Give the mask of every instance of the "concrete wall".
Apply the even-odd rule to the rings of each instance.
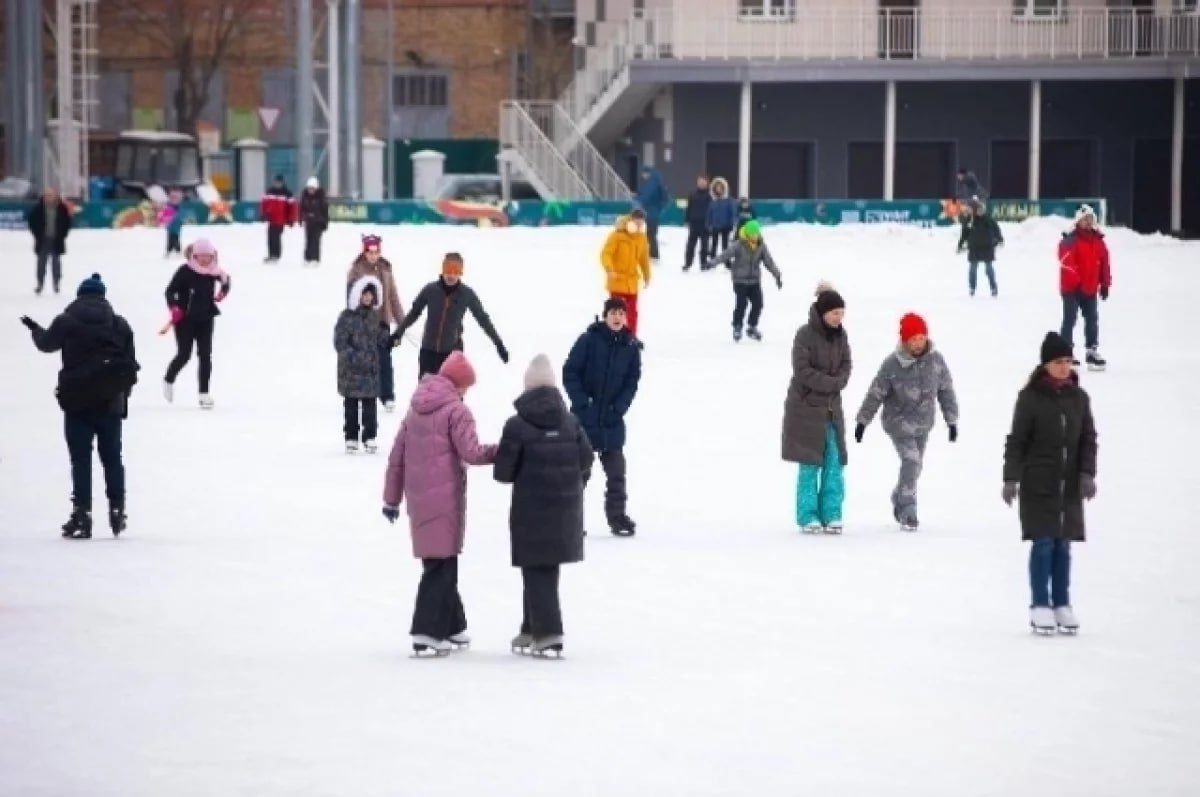
[[[1097,193],[1108,198],[1114,217],[1126,223],[1131,217],[1135,139],[1170,139],[1173,85],[1167,81],[1125,82],[1087,82],[1044,82],[1043,87],[1043,140],[1092,140],[1094,154],[1092,183]],[[848,143],[883,140],[883,84],[852,83],[816,84],[759,84],[754,87],[753,137],[755,141],[805,141],[814,143],[815,196],[828,199],[847,198]],[[1026,141],[1028,136],[1029,84],[1021,82],[900,83],[897,95],[897,140],[952,142],[957,163],[973,169],[988,186],[992,183],[991,141]],[[630,127],[625,152],[639,154],[651,150],[673,189],[681,192],[703,168],[708,141],[737,141],[739,86],[727,84],[679,84],[672,87],[670,161],[664,160],[663,124],[640,120]],[[1200,80],[1189,80],[1185,135],[1200,138]]]

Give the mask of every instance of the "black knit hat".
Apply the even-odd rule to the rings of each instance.
[[[627,303],[622,299],[617,297],[613,297],[606,300],[603,306],[603,315],[607,316],[609,312],[619,310],[623,312],[627,312]]]
[[[823,315],[833,310],[845,308],[845,302],[841,295],[836,291],[831,288],[818,292],[815,304],[818,314]]]
[[[1047,333],[1041,345],[1040,354],[1040,363],[1044,365],[1054,360],[1073,356],[1073,351],[1071,346],[1059,333],[1052,331]]]
[[[102,297],[106,295],[106,287],[102,281],[101,277],[98,273],[94,273],[89,278],[82,281],[77,292],[77,297],[82,297],[86,295],[97,295]]]

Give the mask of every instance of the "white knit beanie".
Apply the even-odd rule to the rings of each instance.
[[[552,387],[556,385],[556,376],[549,358],[544,354],[538,354],[531,362],[524,376],[524,384],[526,391],[541,387]]]

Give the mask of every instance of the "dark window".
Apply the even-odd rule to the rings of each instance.
[[[1013,0],[1013,15],[1019,16],[1054,17],[1061,15],[1065,10],[1067,4],[1066,0]]]
[[[754,142],[751,147],[750,189],[748,195],[759,199],[808,199],[814,197],[813,164],[813,145],[808,142]],[[705,172],[712,177],[724,177],[729,184],[730,195],[735,197],[747,194],[738,183],[737,142],[708,142],[706,149]]]
[[[605,0],[596,0],[595,13],[595,22],[602,22],[606,21],[606,4]]]
[[[1096,196],[1094,142],[1089,140],[1051,140],[1043,142],[1041,147],[1040,196],[1047,198],[1083,198]]]
[[[448,106],[448,76],[440,72],[420,71],[422,72],[408,72],[396,75],[393,84],[393,98],[395,108],[416,107],[425,107],[442,108]]]
[[[877,199],[883,195],[883,144],[879,142],[851,142],[848,146],[847,173],[847,199]]]
[[[596,22],[587,22],[585,25],[585,46],[590,47],[595,47],[597,44],[597,37]]]
[[[992,141],[990,148],[990,196],[999,199],[1023,199],[1029,197],[1029,162],[1028,141]]]
[[[795,0],[739,0],[738,5],[739,17],[745,19],[768,19],[791,20],[795,15]]]
[[[893,189],[894,199],[938,199],[945,197],[954,179],[954,144],[950,142],[897,142],[896,149]],[[883,196],[884,178],[884,154],[882,142],[851,142],[848,148],[847,192],[850,199],[878,199]]]

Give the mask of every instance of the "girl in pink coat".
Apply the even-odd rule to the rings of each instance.
[[[385,482],[383,515],[393,524],[399,516],[399,504],[406,498],[414,555],[423,561],[423,573],[418,590],[411,629],[414,652],[418,655],[433,653],[440,656],[469,643],[467,624],[457,585],[457,558],[463,550],[466,518],[466,465],[485,465],[494,463],[497,445],[481,445],[477,437],[475,420],[462,398],[476,380],[472,366],[461,352],[451,353],[436,375],[429,375],[419,383],[391,451]]]

